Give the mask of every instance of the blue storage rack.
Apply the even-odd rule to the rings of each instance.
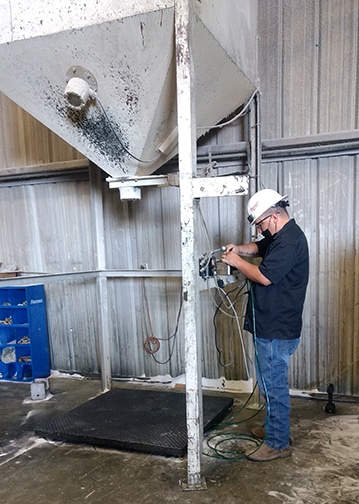
[[[47,378],[50,374],[50,366],[45,297],[44,287],[41,283],[36,285],[0,287],[0,379],[6,380],[30,382],[37,378]]]

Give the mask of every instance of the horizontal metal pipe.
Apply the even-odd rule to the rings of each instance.
[[[277,139],[263,140],[261,147],[261,162],[264,163],[277,161],[301,159],[338,156],[347,155],[355,155],[359,154],[359,130],[331,133],[281,139]],[[201,164],[217,161],[216,168],[220,167],[221,162],[240,161],[246,161],[248,145],[247,142],[238,142],[233,144],[217,145],[199,146],[197,150],[197,162]],[[168,169],[175,172],[177,168],[177,158],[173,158],[160,171],[164,173]]]
[[[114,278],[163,278],[176,277],[181,278],[182,274],[181,270],[143,269],[131,269],[127,270],[95,270],[59,273],[49,273],[49,274],[42,272],[37,273],[35,272],[20,272],[20,276],[14,277],[0,278],[0,283],[5,282],[9,284],[23,283],[24,281],[36,279],[45,279],[49,281],[64,280],[70,280],[86,278],[97,278],[101,277]]]
[[[261,152],[262,163],[289,160],[350,155],[359,155],[359,130],[353,130],[331,133],[289,138],[262,140]],[[0,170],[0,186],[24,185],[30,183],[49,183],[61,179],[66,180],[75,177],[83,179],[88,177],[87,160],[74,160],[76,161],[15,168],[7,170]],[[216,161],[216,167],[220,167],[221,162],[246,162],[248,150],[248,142],[238,142],[229,144],[197,146],[197,164],[202,164]],[[176,156],[155,173],[166,173],[178,170],[178,160]]]
[[[355,155],[359,153],[359,131],[349,131],[292,138],[267,140],[263,141],[262,146],[262,153],[264,162],[270,162],[278,160],[293,159],[302,159],[322,157],[328,157],[346,155]]]

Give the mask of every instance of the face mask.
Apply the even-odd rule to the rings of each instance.
[[[262,231],[262,233],[261,233],[264,238],[268,239],[272,237],[272,235],[269,229],[265,229],[267,230]]]

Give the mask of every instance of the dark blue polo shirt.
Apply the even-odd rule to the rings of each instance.
[[[303,232],[292,218],[279,232],[269,239],[264,239],[257,242],[260,257],[262,257],[262,261],[259,265],[260,272],[272,282],[268,287],[252,282],[248,300],[244,328],[260,338],[277,339],[295,339],[300,337],[302,326],[302,314],[309,274],[309,258],[307,241]],[[254,318],[252,300],[254,304]],[[254,328],[253,317],[255,322]]]

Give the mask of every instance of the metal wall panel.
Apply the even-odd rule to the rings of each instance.
[[[90,205],[88,187],[88,181],[63,183],[14,185],[10,183],[0,185],[0,215],[2,215],[4,237],[1,244],[1,260],[4,266],[15,265],[23,272],[48,273],[74,272],[93,269],[93,261],[91,227]]]
[[[330,381],[343,393],[358,393],[358,254],[357,156],[346,156],[320,159],[290,161],[264,164],[261,174],[262,185],[275,188],[289,195],[291,214],[302,227],[308,239],[310,251],[310,279],[304,313],[303,339],[294,359],[291,374],[291,386],[298,388],[325,387]],[[0,214],[9,218],[3,218],[3,235],[7,238],[0,241],[0,257],[5,264],[15,264],[21,269],[48,273],[48,276],[2,280],[0,284],[38,282],[45,283],[47,299],[52,365],[54,369],[83,373],[98,373],[98,316],[102,302],[97,297],[92,241],[91,204],[88,181],[74,181],[0,188]],[[152,188],[144,191],[141,202],[121,202],[117,194],[102,181],[105,210],[104,222],[107,256],[107,270],[127,272],[126,276],[108,278],[111,354],[113,374],[122,377],[135,376],[180,375],[184,373],[183,333],[180,319],[177,337],[172,339],[179,311],[181,288],[180,277],[141,277],[135,274],[141,263],[146,263],[150,269],[180,270],[178,188]],[[206,289],[205,282],[200,279],[203,288],[201,292],[203,353],[203,375],[208,378],[224,377],[228,380],[248,379],[246,364],[252,370],[252,347],[250,335],[244,334],[241,342],[231,306],[217,314],[215,327],[213,321],[218,306],[224,306],[215,291]],[[249,239],[245,213],[246,198],[242,197],[201,199],[200,206],[204,224],[197,231],[198,255],[230,242],[240,242]],[[247,294],[229,294],[241,323]],[[160,339],[160,350],[152,355],[144,350],[144,343],[150,335]],[[248,354],[248,362],[244,363],[243,344]],[[230,292],[236,285],[231,283],[224,290]],[[222,351],[219,357],[216,347]]]
[[[111,321],[114,350],[112,365],[114,374],[122,376],[143,374],[147,376],[166,375],[177,376],[184,373],[183,334],[181,318],[177,338],[169,339],[174,333],[180,304],[181,292],[180,270],[181,266],[179,201],[179,189],[174,187],[161,188],[150,188],[142,190],[142,200],[135,202],[121,202],[117,193],[106,190],[104,195],[106,228],[108,232],[106,236],[107,264],[108,269],[136,269],[145,264],[149,269],[178,270],[178,278],[145,278],[111,279],[110,287],[111,291],[110,300],[113,317]],[[241,228],[238,224],[238,212],[242,212],[243,198],[204,198],[200,203],[199,227],[196,231],[198,257],[231,241],[243,239]],[[217,377],[225,374],[226,370],[219,365],[215,344],[215,331],[212,319],[215,311],[213,288],[209,293],[204,280],[200,279],[201,292],[203,353],[203,366],[205,377]],[[225,341],[224,346],[237,357],[228,372],[231,377],[242,376],[243,372],[237,370],[241,363],[238,337],[234,336],[230,344]],[[160,340],[160,351],[152,355],[144,351],[143,344],[152,335]],[[223,322],[219,319],[218,338],[226,338],[228,322],[223,328]],[[222,231],[220,223],[225,219]]]
[[[94,280],[88,279],[86,274],[79,276],[79,272],[92,270],[94,262],[91,231],[89,186],[88,180],[59,183],[33,183],[25,185],[0,185],[0,214],[3,221],[0,254],[3,270],[17,268],[25,275],[32,275],[31,281],[26,276],[15,279],[1,279],[0,286],[5,285],[12,281],[17,283],[44,283],[47,300],[48,320],[52,366],[56,369],[69,371],[98,372],[97,357],[94,343],[97,333],[96,299],[94,301]]]
[[[310,250],[310,279],[304,312],[302,341],[293,359],[290,378],[291,387],[324,389],[331,381],[340,393],[359,394],[358,344],[359,268],[357,231],[359,218],[358,191],[358,156],[345,156],[338,153],[334,157],[262,162],[258,186],[274,188],[289,195],[291,214],[302,227],[307,236]],[[3,238],[0,242],[0,259],[5,265],[14,264],[24,271],[43,272],[51,275],[0,281],[0,285],[39,281],[46,285],[52,364],[54,369],[84,373],[98,373],[98,316],[101,301],[97,296],[90,181],[70,178],[65,180],[0,185],[0,212]],[[357,48],[358,44],[358,0],[317,1],[260,0],[259,53],[261,79],[262,135],[264,139],[307,135],[358,128]],[[171,359],[167,362],[172,347],[168,337],[174,333],[179,307],[181,281],[177,276],[143,278],[137,275],[139,266],[146,263],[150,269],[180,270],[180,225],[178,188],[144,188],[139,202],[121,202],[117,192],[102,182],[106,260],[106,269],[128,274],[108,278],[110,332],[112,368],[115,376],[178,376],[184,372],[183,332],[180,321]],[[213,291],[206,290],[204,280],[201,293],[203,353],[203,375],[208,378],[247,379],[246,365],[235,319],[221,312],[214,328],[213,317],[220,302]],[[197,232],[198,256],[223,244],[251,239],[246,219],[246,197],[202,199],[199,205],[204,218]],[[31,127],[21,115],[20,121],[2,122],[0,168],[71,159],[71,153],[59,144],[31,139]],[[243,140],[248,134],[241,123],[220,130],[205,138],[203,143],[226,144]],[[142,345],[152,333],[161,339],[159,352],[151,356]],[[237,312],[241,321],[246,298],[246,294],[238,296]],[[251,336],[244,334],[244,345],[249,353],[249,368],[252,364]],[[224,367],[220,365],[216,343],[221,348]],[[228,292],[233,288],[232,284],[224,288]]]
[[[359,5],[358,0],[330,0],[326,1],[298,0],[281,0],[274,2],[270,0],[259,0],[259,61],[260,87],[262,95],[262,134],[264,139],[301,136],[319,133],[334,132],[358,128],[358,27]]]
[[[290,212],[304,231],[307,237],[310,251],[310,278],[304,311],[302,341],[293,359],[291,382],[293,387],[306,389],[315,388],[326,390],[328,383],[334,383],[336,389],[344,393],[359,394],[358,373],[358,285],[356,281],[358,273],[358,239],[356,230],[358,226],[358,156],[345,156],[329,158],[266,164],[262,171],[262,181],[268,187],[273,187],[288,195],[291,203]]]
[[[326,389],[328,383],[333,382],[338,391],[358,394],[358,313],[357,308],[358,290],[357,285],[358,265],[356,229],[358,221],[357,176],[357,156],[344,156],[292,161],[284,156],[282,162],[262,164],[259,182],[260,186],[277,188],[290,196],[292,213],[303,227],[309,241],[311,274],[304,314],[303,339],[293,359],[291,382],[293,387]],[[299,1],[281,0],[277,2],[259,0],[259,66],[261,95],[262,139],[297,137],[330,132],[337,133],[358,128],[358,28],[359,4],[357,0]]]
[[[67,372],[73,372],[85,375],[99,374],[98,335],[98,307],[100,302],[97,298],[96,289],[96,282],[94,278],[75,277],[64,280],[60,278],[52,279],[41,279],[45,284],[51,363],[52,369]]]
[[[33,182],[21,185],[9,183],[0,186],[0,215],[8,217],[3,219],[3,235],[7,238],[0,241],[0,258],[5,266],[16,265],[24,276],[14,279],[0,280],[0,285],[27,283],[44,283],[46,292],[52,367],[57,370],[90,374],[99,372],[98,356],[99,316],[101,301],[97,296],[93,229],[89,180],[68,180]],[[122,202],[117,192],[109,189],[106,182],[102,179],[106,260],[108,274],[109,324],[112,370],[115,377],[166,375],[177,376],[184,373],[184,356],[182,318],[178,321],[178,333],[174,336],[180,309],[181,289],[180,268],[181,264],[180,247],[179,188],[151,188],[144,190],[142,200],[137,202]],[[209,378],[227,375],[232,379],[245,377],[241,362],[241,348],[232,319],[224,316],[218,317],[217,337],[223,341],[225,361],[233,360],[233,365],[225,369],[219,365],[215,347],[214,312],[214,292],[205,289],[205,282],[201,279],[203,289],[201,296],[203,328],[203,363],[204,375]],[[215,198],[201,201],[200,228],[196,231],[198,240],[198,256],[231,241],[242,241],[242,227],[237,224],[243,205],[242,197],[231,197],[225,199]],[[151,270],[178,271],[174,276],[155,276],[142,278],[138,273],[141,263]],[[145,351],[144,344],[151,335],[159,339],[160,350],[152,354]],[[234,335],[227,340],[227,332]]]

